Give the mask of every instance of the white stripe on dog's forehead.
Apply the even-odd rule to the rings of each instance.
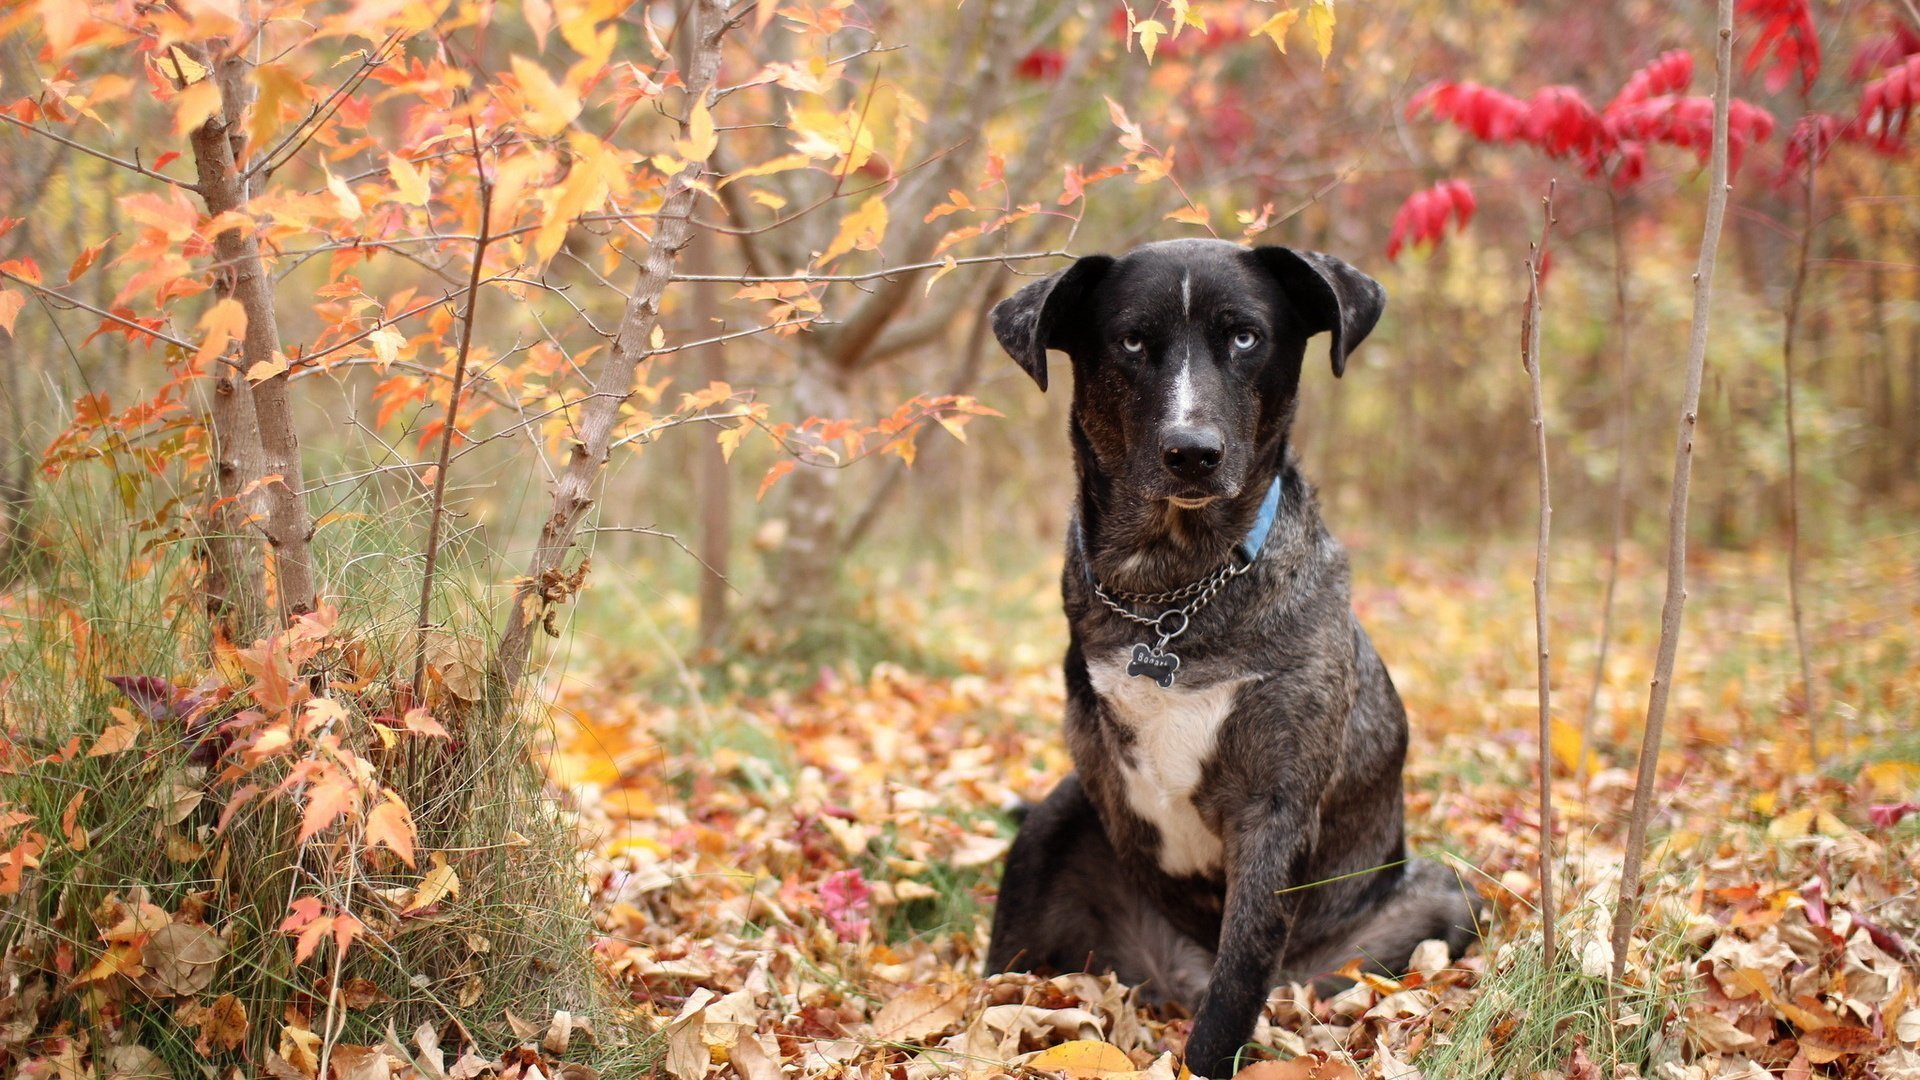
[[[1181,287],[1183,306],[1183,317],[1190,318],[1191,314],[1190,308],[1191,302],[1191,270],[1183,271]]]

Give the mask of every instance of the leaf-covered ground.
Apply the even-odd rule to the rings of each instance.
[[[1769,556],[1697,554],[1674,706],[1659,778],[1648,913],[1628,965],[1639,992],[1608,1000],[1606,933],[1657,626],[1659,567],[1633,553],[1624,568],[1589,777],[1581,783],[1578,741],[1596,655],[1603,559],[1561,555],[1554,569],[1555,757],[1563,974],[1543,981],[1538,955],[1531,550],[1356,557],[1355,601],[1407,703],[1414,730],[1406,781],[1412,844],[1449,860],[1490,901],[1486,945],[1463,959],[1423,952],[1421,970],[1398,982],[1370,978],[1329,1001],[1296,987],[1275,990],[1257,1036],[1270,1051],[1263,1077],[1492,1075],[1592,1077],[1920,1077],[1920,898],[1920,735],[1920,561],[1912,536],[1859,544],[1845,561],[1815,566],[1809,592],[1822,766],[1813,764],[1786,612],[1784,565]],[[862,675],[821,667],[804,690],[745,696],[701,688],[696,673],[652,671],[652,652],[594,649],[557,696],[558,741],[547,764],[589,836],[599,958],[642,1010],[669,1023],[664,1069],[675,1078],[988,1075],[1025,1068],[1081,1075],[1142,1071],[1173,1077],[1188,1019],[1138,1010],[1126,988],[1094,976],[982,978],[980,968],[999,868],[1019,803],[1037,799],[1070,767],[1058,736],[1060,624],[1048,576],[1038,573],[968,602],[920,606],[898,589],[902,649],[964,673],[932,675],[885,663]]]

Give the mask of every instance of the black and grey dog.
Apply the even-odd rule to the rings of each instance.
[[[1147,244],[1122,257],[1090,256],[1023,288],[991,312],[998,341],[1045,390],[1049,348],[1070,356],[1074,379],[1070,432],[1080,485],[1062,582],[1068,623],[1066,737],[1076,768],[1023,823],[1006,865],[987,963],[989,970],[1106,970],[1196,1014],[1185,1060],[1201,1076],[1227,1077],[1275,983],[1333,973],[1354,958],[1396,973],[1423,939],[1445,939],[1457,954],[1474,937],[1474,906],[1451,871],[1405,854],[1401,774],[1407,739],[1405,712],[1384,666],[1351,610],[1347,557],[1324,523],[1288,448],[1307,338],[1328,331],[1334,374],[1378,320],[1385,302],[1380,284],[1340,260],[1318,253],[1205,239]]]

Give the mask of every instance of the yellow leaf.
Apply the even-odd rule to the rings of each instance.
[[[397,201],[413,206],[425,206],[429,197],[429,184],[423,169],[396,154],[390,154],[388,159],[389,173],[395,184]]]
[[[1190,205],[1176,210],[1166,215],[1164,219],[1205,227],[1210,227],[1210,215],[1204,207]]]
[[[457,898],[460,891],[460,881],[456,872],[446,862],[443,853],[435,852],[430,855],[432,868],[422,879],[413,899],[403,908],[403,912],[415,912],[449,897]]]
[[[711,113],[705,100],[696,103],[688,119],[686,137],[674,141],[674,152],[688,162],[703,162],[712,155],[717,145],[717,135]]]
[[[213,81],[204,79],[188,86],[178,93],[173,101],[174,113],[173,129],[176,136],[183,136],[198,128],[221,110],[222,99],[218,85]]]
[[[161,65],[161,71],[185,85],[194,84],[206,78],[210,70],[176,46],[170,48]]]
[[[656,323],[649,336],[649,350],[655,352],[659,352],[664,348],[666,339],[663,327]]]
[[[1093,1080],[1119,1073],[1134,1074],[1138,1069],[1123,1051],[1107,1043],[1091,1040],[1074,1040],[1048,1048],[1028,1060],[1026,1064],[1030,1070],[1063,1073],[1071,1080]]]
[[[1581,754],[1581,740],[1579,727],[1569,722],[1556,718],[1551,721],[1550,738],[1551,753],[1562,769],[1570,773],[1578,773]],[[1589,774],[1598,770],[1602,763],[1592,749],[1587,748],[1587,769]]]
[[[923,295],[929,295],[934,284],[957,267],[957,263],[954,257],[949,254],[943,258],[941,267],[930,276],[923,291]]]
[[[731,458],[742,442],[752,429],[748,424],[742,423],[730,428],[722,428],[718,431],[716,439],[722,451],[724,461],[730,463]]]
[[[1158,40],[1167,33],[1167,28],[1157,20],[1145,20],[1136,24],[1134,30],[1149,63],[1153,62],[1157,48]]]
[[[807,155],[799,153],[787,153],[757,164],[741,168],[718,181],[715,186],[717,190],[737,180],[773,174],[807,167],[811,160]]]
[[[230,297],[218,300],[201,318],[198,326],[206,335],[195,357],[195,364],[199,365],[223,354],[230,343],[243,337],[248,323],[246,312],[238,301]]]
[[[580,99],[571,89],[556,83],[540,65],[516,55],[509,59],[521,92],[523,118],[528,129],[537,135],[554,136],[566,129],[583,108]]]
[[[259,361],[249,367],[245,376],[249,383],[256,384],[284,373],[289,370],[289,365],[283,354],[276,354],[272,361]]]
[[[824,264],[851,250],[873,250],[879,245],[888,227],[889,211],[882,195],[877,194],[870,197],[858,208],[842,220],[834,240],[822,254],[817,262]]]
[[[326,174],[326,185],[335,202],[338,214],[348,221],[356,221],[363,215],[363,209],[359,200],[344,179],[334,175],[329,170]]]
[[[1255,37],[1264,34],[1270,38],[1283,55],[1287,52],[1285,37],[1288,32],[1299,19],[1300,13],[1297,8],[1288,8],[1278,12],[1253,29],[1248,36]]]
[[[1194,13],[1191,9],[1190,0],[1172,0],[1171,7],[1173,14],[1175,37],[1179,33],[1182,27],[1188,26],[1203,31],[1207,29],[1205,18]]]
[[[1336,21],[1333,0],[1312,0],[1306,14],[1308,32],[1324,67],[1331,53],[1334,27]]]

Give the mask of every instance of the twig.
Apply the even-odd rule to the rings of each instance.
[[[793,282],[802,283],[853,283],[892,278],[904,274],[937,269],[948,265],[945,260],[912,263],[856,274],[825,274],[809,272],[769,275],[677,274],[672,277],[674,281],[752,284]],[[959,266],[992,263],[1006,263],[1055,258],[1072,258],[1071,253],[1063,250],[1042,251],[974,256],[954,259],[952,265]]]
[[[1589,695],[1581,726],[1576,777],[1581,791],[1586,791],[1600,693],[1604,686],[1612,635],[1614,609],[1622,547],[1625,539],[1628,505],[1632,391],[1631,329],[1628,296],[1629,268],[1618,196],[1609,177],[1606,186],[1609,203],[1609,222],[1613,249],[1614,313],[1620,353],[1619,388],[1616,423],[1616,451],[1613,517],[1599,641]]]
[[[0,278],[14,282],[31,290],[46,299],[76,310],[81,310],[158,340],[192,352],[197,350],[198,346],[156,329],[79,300],[66,294],[0,268]]]
[[[692,160],[668,179],[643,269],[625,309],[615,341],[600,362],[593,381],[593,400],[585,406],[578,437],[553,495],[552,510],[543,525],[525,576],[518,581],[506,614],[507,623],[489,666],[493,684],[510,694],[518,684],[528,663],[534,630],[542,624],[550,599],[548,578],[558,573],[573,544],[580,521],[591,505],[593,486],[605,465],[621,405],[631,396],[634,372],[645,357],[651,333],[657,324],[663,293],[672,280],[675,260],[690,238],[697,181],[706,163]],[[704,102],[713,89],[719,68],[721,41],[728,28],[723,0],[697,0],[694,17],[699,36],[685,82],[688,103]]]
[[[1661,632],[1637,772],[1636,784],[1612,929],[1612,994],[1617,1002],[1622,989],[1628,953],[1641,905],[1643,864],[1660,748],[1686,598],[1687,517],[1693,447],[1708,339],[1712,279],[1728,198],[1728,128],[1734,0],[1718,0],[1713,127],[1707,208],[1694,283],[1693,311],[1669,508],[1666,593],[1662,609]]]
[[[155,179],[187,191],[199,192],[198,185],[149,168],[135,161],[129,161],[97,149],[48,129],[31,124],[0,111],[0,118],[18,127],[145,177]]]
[[[1530,380],[1532,420],[1537,448],[1539,507],[1534,581],[1535,623],[1538,665],[1539,873],[1540,906],[1543,922],[1543,968],[1550,973],[1555,970],[1556,932],[1553,892],[1553,847],[1550,660],[1547,597],[1549,542],[1552,511],[1549,490],[1549,467],[1540,358],[1542,294],[1540,276],[1554,222],[1553,197],[1556,181],[1550,181],[1543,203],[1543,222],[1540,239],[1527,261],[1528,291],[1522,326],[1522,362]]]
[[[1815,226],[1814,205],[1819,148],[1817,136],[1809,135],[1803,193],[1803,221],[1799,236],[1795,276],[1785,309],[1782,351],[1786,437],[1788,450],[1789,598],[1801,679],[1810,758],[1816,770],[1820,765],[1819,720],[1802,608],[1799,460],[1795,400],[1795,342],[1809,269],[1810,239]]]
[[[490,241],[489,231],[493,192],[482,157],[482,150],[470,108],[467,115],[475,172],[479,186],[477,241],[474,248],[461,320],[459,344],[432,487],[428,533],[425,544],[412,681],[412,701],[416,706],[424,702],[427,642],[431,616],[431,602],[445,507],[445,490],[471,347],[485,257]]]

